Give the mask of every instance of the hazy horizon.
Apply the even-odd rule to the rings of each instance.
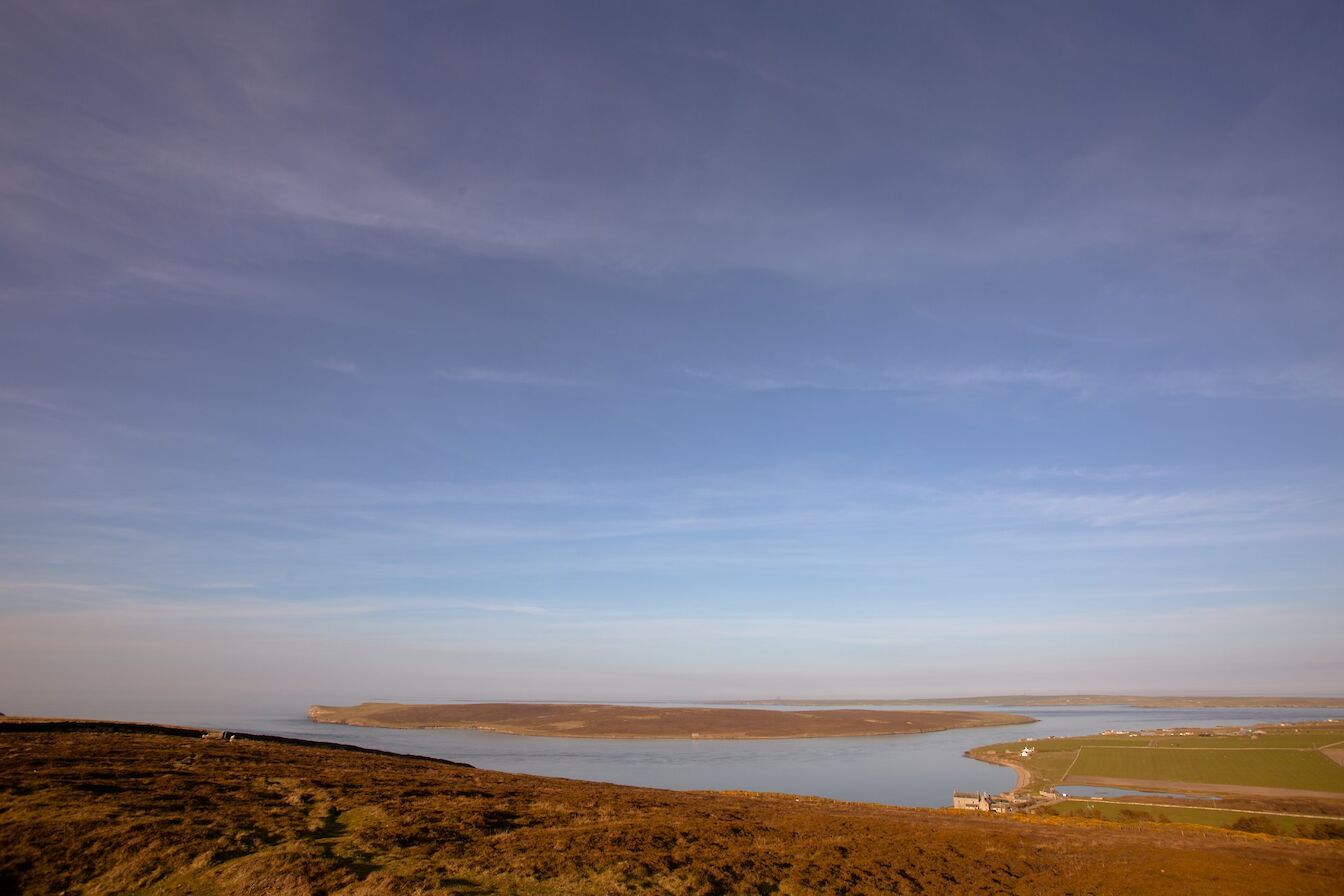
[[[0,712],[100,715],[184,707],[279,710],[371,698],[610,700],[939,697],[1015,693],[1341,695],[1344,687],[1344,138],[1338,58],[1344,7],[1329,3],[1062,4],[462,3],[431,5],[7,2],[0,15]]]
[[[730,698],[685,696],[645,697],[633,695],[617,698],[596,695],[561,697],[514,693],[445,695],[422,692],[415,699],[403,695],[354,692],[311,701],[283,700],[252,695],[200,700],[184,694],[165,699],[159,696],[115,697],[66,697],[56,700],[19,700],[0,711],[11,717],[33,716],[38,717],[102,719],[137,722],[157,722],[195,724],[228,724],[236,720],[255,723],[270,719],[304,719],[310,705],[347,706],[366,702],[418,704],[453,703],[498,703],[676,705],[748,705],[771,710],[763,701],[784,701],[778,705],[788,707],[795,700],[804,705],[809,701],[839,701],[855,705],[927,698],[929,706],[944,706],[952,710],[970,708],[962,704],[939,704],[939,700],[988,696],[1011,697],[1066,696],[1063,692],[1024,694],[966,694],[846,697],[841,695],[802,697],[783,695]],[[1104,696],[1201,697],[1240,696],[1253,697],[1341,697],[1338,692],[1291,694],[1259,693],[1191,693],[1176,691],[1147,691],[1140,694],[1109,693]],[[1032,707],[1009,702],[985,704],[990,707],[1003,707],[1031,717],[1033,711],[1058,711],[1064,704]],[[1078,704],[1079,709],[1094,710],[1107,704]],[[1230,709],[1254,715],[1256,706]],[[894,704],[895,709],[926,703]],[[1310,709],[1304,715],[1330,710]],[[1078,693],[1071,696],[1097,696]]]

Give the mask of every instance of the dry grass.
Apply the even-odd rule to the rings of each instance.
[[[1158,825],[1051,819],[1015,819],[766,795],[689,794],[488,772],[420,759],[264,742],[223,742],[163,734],[96,732],[7,731],[0,729],[0,892],[94,894],[528,894],[709,896],[713,894],[1018,893],[1118,894],[1337,893],[1344,876],[1344,845]]]

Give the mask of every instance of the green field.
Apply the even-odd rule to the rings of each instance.
[[[1236,786],[1260,786],[1344,794],[1344,767],[1319,750],[1344,743],[1344,727],[1338,723],[1324,725],[1306,724],[1266,727],[1263,734],[1251,734],[1228,728],[1183,733],[1113,734],[1063,738],[1046,738],[994,744],[972,750],[970,755],[984,760],[1006,762],[1026,769],[1032,777],[1027,790],[1039,790],[1059,785],[1078,776]],[[1022,757],[1022,749],[1033,748],[1031,755]]]
[[[1087,746],[1082,748],[1075,763],[1068,773],[1069,778],[1093,777],[1283,788],[1344,793],[1344,768],[1317,751],[1305,750],[1275,749],[1226,749],[1160,748],[1139,750],[1112,746]]]
[[[1265,748],[1316,749],[1344,742],[1339,730],[1326,730],[1315,732],[1291,732],[1279,733],[1272,731],[1264,735],[1254,736],[1227,736],[1189,737],[1171,736],[1147,739],[1146,743],[1153,746],[1205,749],[1254,747]]]

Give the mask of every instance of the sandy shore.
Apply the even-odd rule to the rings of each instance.
[[[1028,770],[1023,766],[1008,759],[989,755],[975,755],[970,750],[963,755],[977,760],[1010,768],[1016,773],[1017,779],[1015,785],[1008,793],[1012,795],[1017,795],[1023,791],[1031,789],[1032,777]]]

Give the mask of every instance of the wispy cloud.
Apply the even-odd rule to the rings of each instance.
[[[926,662],[949,644],[969,645],[1000,639],[1066,638],[1059,646],[1062,652],[1094,650],[1099,638],[1113,645],[1115,638],[1155,637],[1158,632],[1162,639],[1204,641],[1210,631],[1250,641],[1261,627],[1277,628],[1285,615],[1314,620],[1316,625],[1335,625],[1344,620],[1344,610],[1310,603],[1281,602],[1209,606],[1182,606],[1136,614],[1126,609],[1090,607],[1087,612],[1064,612],[1042,617],[975,618],[957,614],[927,613],[841,618],[831,615],[757,617],[708,615],[700,616],[635,615],[590,617],[557,621],[551,628],[641,643],[656,633],[677,643],[771,643],[785,650],[800,645],[898,648],[912,651],[916,662]],[[1328,639],[1316,636],[1311,647],[1318,650]]]
[[[120,5],[13,0],[0,6],[0,244],[0,569],[0,634],[16,642],[18,617],[67,653],[23,647],[34,678],[100,659],[93,646],[116,620],[128,668],[143,649],[193,659],[153,625],[218,646],[220,669],[233,665],[239,633],[329,646],[419,643],[428,669],[542,671],[550,663],[600,663],[622,651],[631,670],[685,624],[660,673],[695,653],[718,616],[764,677],[785,670],[768,656],[772,637],[841,648],[873,640],[873,681],[917,643],[994,634],[1145,638],[1123,613],[1173,604],[1162,622],[1197,639],[1206,605],[1270,607],[1280,596],[1336,608],[1344,489],[1339,472],[1343,243],[1335,49],[1321,31],[1267,8],[1228,18],[1202,7],[1180,33],[1134,15],[1161,67],[1115,74],[1129,41],[1086,4],[986,23],[953,11],[878,4],[819,33],[790,16],[684,15],[671,31],[622,5],[597,14],[438,5],[413,21],[372,5]],[[589,640],[545,639],[536,632],[568,624],[594,626]],[[1227,53],[1267,32],[1291,37],[1260,54]],[[72,648],[57,610],[88,622]],[[1,685],[28,671],[0,650]],[[1242,630],[1271,624],[1245,609]]]
[[[1318,152],[1300,160],[1299,171],[1268,174],[1262,158],[1247,150],[1221,152],[1217,159],[1100,134],[1080,145],[997,130],[932,150],[910,147],[908,123],[895,130],[884,116],[864,115],[868,88],[843,61],[825,53],[781,61],[750,42],[726,53],[720,35],[704,47],[687,40],[676,55],[721,64],[695,67],[711,106],[695,119],[672,119],[641,82],[611,76],[616,61],[597,51],[580,67],[565,42],[533,39],[528,54],[496,52],[474,43],[467,29],[444,32],[453,66],[439,81],[460,117],[475,123],[473,140],[450,139],[387,85],[370,78],[353,85],[316,50],[320,12],[294,12],[261,23],[230,11],[115,16],[83,6],[58,14],[71,40],[97,39],[104,51],[85,65],[105,64],[110,83],[121,83],[126,69],[163,71],[176,63],[172,49],[205,32],[189,77],[133,80],[141,105],[123,109],[129,126],[115,127],[98,115],[26,116],[5,143],[30,173],[0,184],[11,201],[10,234],[58,243],[79,238],[112,258],[127,241],[114,235],[125,208],[104,197],[97,227],[61,228],[73,207],[87,210],[96,199],[69,193],[69,174],[114,195],[194,204],[200,227],[171,255],[202,255],[189,248],[238,219],[359,244],[368,233],[482,252],[622,269],[752,267],[834,277],[891,279],[913,264],[1061,257],[1092,249],[1201,239],[1243,245],[1282,241],[1326,217],[1320,203],[1311,203],[1306,173],[1331,170]],[[825,171],[834,189],[799,190],[795,171],[817,153],[837,114],[850,121],[851,167],[879,183],[893,161],[909,173],[904,191],[853,190],[851,178]],[[728,132],[712,124],[740,114],[732,100],[743,92],[777,111],[769,127]],[[364,132],[372,123],[436,160],[435,165],[398,165]],[[516,152],[518,129],[533,135],[564,133],[545,153]],[[911,95],[900,113],[889,120],[921,121],[929,102]],[[537,73],[546,73],[546,112],[527,102]],[[961,78],[941,77],[948,106],[966,98]],[[595,93],[604,97],[602,125],[584,140]],[[21,112],[59,90],[34,81]],[[352,128],[348,103],[370,110]],[[467,84],[490,87],[491,102]],[[646,166],[667,176],[637,176]],[[173,235],[155,233],[162,250]],[[675,124],[678,140],[662,139]],[[953,197],[940,205],[930,193]]]
[[[1128,464],[1108,467],[1054,466],[1034,466],[1022,467],[1006,471],[1007,475],[1025,480],[1078,480],[1108,482],[1119,482],[1168,478],[1180,472],[1172,468],[1146,464]]]
[[[391,593],[412,593],[447,582],[456,589],[498,576],[523,579],[549,596],[583,581],[604,594],[620,576],[659,573],[684,581],[710,580],[732,571],[753,594],[799,575],[868,585],[900,573],[947,584],[996,575],[995,594],[1012,587],[1002,573],[1068,565],[1110,577],[1110,552],[1161,551],[1170,563],[1207,564],[1207,551],[1234,546],[1249,558],[1262,546],[1291,542],[1306,546],[1339,537],[1341,484],[1325,476],[1306,489],[1288,477],[1283,484],[1246,488],[1212,482],[1196,488],[1185,479],[1068,478],[1023,480],[1014,473],[938,482],[830,474],[789,469],[751,476],[658,478],[591,482],[416,483],[391,486],[273,482],[251,490],[193,491],[187,496],[81,497],[57,505],[44,501],[40,511],[59,514],[20,540],[0,541],[0,559],[29,579],[64,554],[151,590],[198,589],[201,582],[250,583],[253,594],[288,593],[296,552],[304,557],[304,590],[325,582],[333,594],[354,595],[378,583],[397,582]],[[175,568],[131,575],[124,558],[171,545]],[[1130,578],[1161,577],[1135,569]],[[977,557],[969,567],[956,558]]]
[[[1245,490],[1212,489],[1200,491],[1075,493],[1065,492],[1001,492],[984,494],[980,499],[987,508],[993,508],[1001,515],[1081,524],[1092,527],[1137,526],[1166,526],[1196,523],[1244,523],[1271,517],[1286,511],[1308,509],[1313,502],[1304,494],[1279,489]]]
[[[546,388],[591,388],[592,384],[585,380],[568,377],[545,374],[526,370],[472,367],[453,369],[442,369],[436,372],[439,377],[450,382],[488,386],[522,386]]]
[[[0,579],[0,593],[11,594],[59,594],[82,595],[100,595],[141,592],[144,587],[135,585],[94,582],[75,582],[54,580],[14,579]]]
[[[35,390],[30,390],[0,386],[0,404],[6,404],[31,409],[65,414],[70,413],[70,409]]]
[[[390,617],[474,614],[540,617],[555,617],[558,608],[523,602],[451,596],[410,597],[403,595],[363,594],[332,598],[304,599],[267,597],[256,593],[241,595],[235,592],[257,592],[258,586],[223,583],[192,586],[194,590],[231,592],[229,599],[172,596],[175,589],[136,586],[13,580],[0,582],[0,598],[13,599],[24,596],[46,596],[46,601],[13,605],[8,608],[12,615],[71,616],[82,618],[138,619],[259,622],[278,621],[314,621],[353,617]]]
[[[829,365],[830,369],[813,372],[747,373],[687,369],[683,372],[692,380],[734,391],[747,392],[813,391],[828,392],[886,393],[914,396],[948,392],[992,391],[1003,388],[1031,387],[1086,394],[1092,389],[1092,377],[1077,370],[987,365],[958,368],[916,368],[901,370],[880,369],[868,371]]]
[[[1154,373],[986,364],[964,367],[857,370],[829,364],[830,369],[812,372],[748,373],[685,369],[684,374],[691,380],[738,392],[827,391],[918,396],[945,393],[993,393],[1008,390],[1032,389],[1061,394],[1076,400],[1109,400],[1138,396],[1224,400],[1255,399],[1301,400],[1314,399],[1333,400],[1344,398],[1344,372],[1335,364],[1324,362],[1311,365],[1295,365],[1278,368],[1173,369]]]
[[[1198,370],[1175,370],[1151,374],[1143,380],[1143,385],[1155,392],[1181,396],[1215,399],[1260,399],[1290,398],[1312,399],[1344,399],[1344,369],[1336,362],[1319,361],[1311,364],[1295,364],[1281,367],[1233,368],[1218,371]]]
[[[313,362],[314,367],[349,377],[356,377],[362,372],[359,365],[351,361],[338,359],[322,359]]]

